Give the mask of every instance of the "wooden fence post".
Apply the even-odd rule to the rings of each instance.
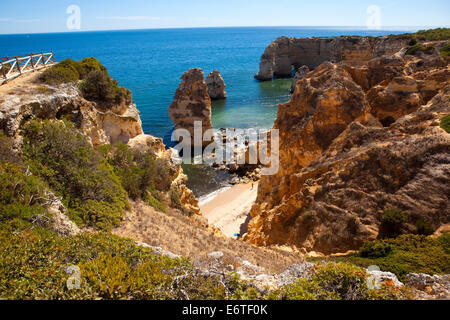
[[[5,67],[3,63],[4,62],[0,62],[1,66],[2,66],[1,71],[4,78],[5,80],[6,78]]]
[[[22,74],[22,72],[20,68],[20,64],[18,59],[17,57],[15,58],[16,60],[17,67],[19,74]]]

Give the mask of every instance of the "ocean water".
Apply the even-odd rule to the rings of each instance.
[[[364,29],[317,27],[250,27],[238,28],[169,29],[42,34],[0,35],[0,57],[32,53],[53,51],[58,61],[68,58],[76,60],[93,56],[106,66],[110,74],[122,85],[130,89],[141,115],[145,133],[165,138],[165,143],[170,145],[170,136],[173,126],[168,116],[168,107],[172,101],[182,74],[190,68],[199,67],[205,71],[205,75],[216,69],[220,71],[227,85],[228,100],[213,102],[213,124],[215,128],[271,128],[276,117],[278,104],[286,102],[289,98],[290,79],[283,79],[267,82],[258,82],[252,77],[258,72],[260,58],[268,44],[279,36],[300,37],[337,36],[346,35],[375,36],[406,32],[385,30],[376,31]],[[225,186],[230,177],[210,168],[186,166],[185,170],[189,177],[189,187],[193,189],[197,196],[202,196]]]
[[[16,35],[0,35],[0,57],[39,52],[54,51],[57,60],[71,58],[76,60],[92,56],[100,60],[108,69],[111,75],[118,80],[120,84],[132,90],[134,99],[140,111],[145,132],[160,137],[167,137],[172,129],[172,124],[168,116],[168,107],[180,82],[179,78],[187,70],[194,67],[203,68],[206,75],[215,69],[220,70],[227,85],[228,100],[213,103],[213,123],[215,128],[227,127],[240,128],[270,128],[276,116],[277,105],[289,99],[290,80],[280,80],[260,83],[252,78],[258,71],[260,58],[266,46],[279,36],[300,37],[354,35],[369,35],[374,36],[402,32],[385,30],[381,31],[361,30],[345,28],[267,27],[255,28],[243,28],[160,29],[154,30],[88,32]]]

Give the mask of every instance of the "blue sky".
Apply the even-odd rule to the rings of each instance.
[[[77,0],[42,0],[9,1],[7,5],[3,5],[0,14],[0,34],[17,33],[69,32],[66,22],[70,15],[65,12],[70,5],[77,5],[81,11],[81,31],[158,28],[241,26],[365,26],[367,19],[367,8],[371,5],[377,5],[381,10],[381,23],[383,27],[417,27],[450,26],[450,0],[408,0],[358,0],[312,0],[308,1],[300,0]]]

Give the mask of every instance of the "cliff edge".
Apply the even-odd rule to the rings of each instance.
[[[450,190],[450,134],[441,127],[442,119],[450,113],[450,81],[449,58],[440,53],[444,42],[424,43],[419,50],[403,47],[404,41],[359,39],[353,43],[351,39],[290,40],[285,38],[273,44],[263,62],[263,79],[271,76],[273,72],[284,74],[277,66],[287,66],[293,62],[288,56],[309,59],[309,50],[305,51],[305,45],[313,43],[315,48],[321,50],[316,60],[295,60],[316,68],[297,83],[290,101],[280,106],[274,128],[280,130],[280,170],[275,176],[262,177],[257,203],[252,210],[252,218],[246,240],[258,245],[287,244],[313,251],[329,254],[359,249],[366,241],[382,237],[387,228],[382,214],[393,207],[404,213],[406,218],[397,231],[401,233],[417,233],[425,221],[431,232],[450,222],[449,200]],[[352,52],[359,61],[371,59],[357,65],[347,60],[335,63],[326,62],[316,66],[325,56],[323,47],[332,48],[332,57],[340,60]],[[273,52],[274,47],[284,43],[283,51]]]

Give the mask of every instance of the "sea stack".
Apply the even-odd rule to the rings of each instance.
[[[195,68],[189,70],[183,74],[181,78],[182,82],[177,90],[176,90],[174,99],[172,103],[169,107],[169,116],[174,123],[176,129],[184,129],[188,130],[192,138],[192,146],[195,147],[194,134],[194,128],[195,122],[201,122],[202,124],[203,133],[207,130],[212,129],[211,110],[211,100],[208,92],[208,88],[204,79],[204,71],[199,68]],[[211,142],[203,142],[201,145],[206,146]]]
[[[214,71],[210,73],[206,79],[206,84],[208,88],[209,95],[211,99],[216,100],[226,99],[226,91],[225,93],[226,86],[222,76],[221,75],[219,71],[215,70]]]

